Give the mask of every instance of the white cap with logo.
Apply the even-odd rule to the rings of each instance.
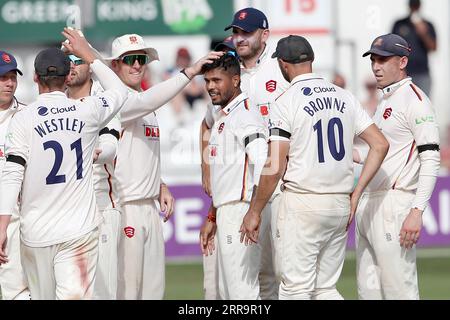
[[[159,60],[158,53],[155,49],[151,47],[146,45],[142,37],[136,34],[126,34],[115,39],[112,43],[112,48],[111,57],[105,58],[105,60],[115,60],[120,58],[124,53],[132,51],[142,50],[146,52],[150,58],[150,62],[154,60]]]

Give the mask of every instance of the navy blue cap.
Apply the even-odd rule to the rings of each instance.
[[[264,13],[257,9],[250,7],[239,10],[235,13],[234,18],[231,24],[224,29],[225,31],[231,28],[235,27],[243,30],[246,32],[252,32],[258,29],[258,28],[263,29],[269,29],[267,18]]]
[[[61,49],[57,48],[49,48],[43,50],[39,52],[35,59],[34,65],[36,74],[40,76],[65,76],[69,74],[70,70],[70,59],[64,53]]]
[[[364,53],[363,56],[364,57],[368,55],[373,54],[386,57],[391,56],[409,56],[411,52],[411,48],[407,41],[399,35],[390,33],[377,37],[372,43],[370,50]]]
[[[4,51],[0,51],[0,76],[2,76],[11,71],[15,71],[21,75],[23,75],[23,74],[17,67],[17,63],[15,57],[9,53],[8,53]]]
[[[214,51],[220,51],[231,50],[235,50],[235,47],[233,41],[232,36],[228,36],[228,37],[223,40],[223,41],[219,43],[214,47]]]

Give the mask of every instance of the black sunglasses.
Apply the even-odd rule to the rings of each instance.
[[[149,59],[148,55],[140,54],[136,54],[132,55],[127,55],[121,58],[122,62],[130,66],[133,66],[136,60],[139,64],[141,66],[149,63]]]

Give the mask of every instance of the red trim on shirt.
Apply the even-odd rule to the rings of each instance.
[[[112,181],[111,183],[112,176],[109,172],[105,163],[104,165],[105,171],[106,171],[108,175],[108,179],[107,179],[109,187],[109,192],[108,194],[113,208],[116,208],[114,201],[112,197]]]
[[[245,101],[244,99],[244,105],[247,110],[249,110],[249,103],[247,98]]]
[[[413,90],[417,96],[420,101],[421,101],[423,100],[421,96],[414,85],[412,84],[410,84],[410,86]]]
[[[412,146],[411,146],[408,158],[405,164],[405,166],[407,165],[412,157],[414,149],[415,149],[415,141],[413,141]],[[396,184],[398,180],[399,179],[397,179],[392,187],[392,189],[395,189]]]
[[[248,157],[246,153],[245,157],[245,161],[243,177],[242,184],[243,185],[241,193],[241,200],[242,202],[245,198],[246,194],[246,185],[247,175],[248,161]]]

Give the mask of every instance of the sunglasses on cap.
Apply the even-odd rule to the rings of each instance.
[[[78,66],[86,63],[85,62],[85,61],[78,57],[74,55],[70,55],[68,56],[70,60],[74,65]]]
[[[226,55],[235,57],[237,60],[239,57],[236,51],[232,50],[230,50],[226,52]]]
[[[149,59],[150,60],[148,55],[140,54],[135,54],[131,55],[127,55],[122,57],[121,60],[124,63],[130,66],[133,66],[136,60],[139,64],[141,66],[149,63]]]

